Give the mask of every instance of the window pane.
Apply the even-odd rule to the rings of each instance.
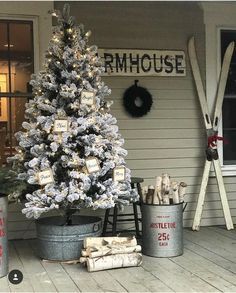
[[[224,164],[228,164],[233,165],[231,164],[236,164],[236,116],[235,118],[236,99],[232,98],[225,98],[223,105],[223,137],[225,138],[225,142],[223,150]]]
[[[7,24],[5,23],[0,22],[0,52],[1,52],[0,56],[0,60],[7,60],[7,56],[6,54],[8,49],[7,34]]]
[[[0,92],[7,92],[9,88],[9,81],[8,60],[8,51],[7,24],[5,23],[1,23],[0,21]],[[5,149],[7,136],[8,120],[9,113],[8,112],[9,108],[8,107],[8,102],[7,98],[1,96],[0,101],[0,138],[1,136],[0,143],[0,165],[5,162]]]
[[[223,146],[223,161],[224,165],[229,165],[236,164],[236,117],[235,113],[236,105],[236,55],[234,51],[232,58],[227,81],[225,92],[223,107],[222,111],[223,129],[223,135],[227,142]],[[226,49],[230,42],[236,41],[236,31],[232,30],[221,30],[221,60],[223,60],[224,52],[225,54]]]
[[[224,133],[224,138],[230,143],[226,143],[224,146],[224,164],[228,165],[232,165],[236,164],[236,151],[235,153],[236,145],[236,129],[234,130],[225,130]]]
[[[32,36],[32,23],[10,23],[9,27],[10,49],[11,70],[12,82],[12,92],[16,93],[23,92],[27,92],[29,87],[28,84],[31,75],[33,71],[33,56],[32,51],[33,53]]]
[[[21,125],[24,120],[25,103],[29,100],[23,94],[29,92],[29,85],[30,77],[34,70],[33,55],[33,39],[32,22],[28,21],[18,21],[2,20],[0,23],[0,92],[13,93],[13,97],[5,96],[0,97],[0,166],[6,162],[6,158],[14,152],[14,148],[17,144],[14,134],[21,129]],[[23,93],[21,97],[14,97],[14,93]]]
[[[8,50],[8,39],[7,35],[8,31],[8,27],[6,23],[4,23],[0,22],[0,92],[7,92],[9,88],[9,76],[8,57],[9,57]]]

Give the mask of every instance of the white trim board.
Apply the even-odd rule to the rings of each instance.
[[[211,114],[214,107],[217,86],[217,82],[219,78],[220,72],[220,29],[229,29],[236,30],[236,24],[235,20],[236,10],[236,3],[228,2],[221,3],[209,2],[207,3],[201,3],[201,6],[204,12],[204,19],[206,34],[205,32],[206,54],[206,93],[208,100],[208,105]],[[222,144],[220,141],[218,151],[219,149],[219,156],[222,167],[223,176],[236,176],[236,165],[223,165],[223,149]],[[220,123],[219,131],[219,135],[222,135],[222,123]],[[212,171],[210,176],[214,176],[214,172]]]

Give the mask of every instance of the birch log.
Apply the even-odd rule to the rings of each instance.
[[[180,202],[179,197],[179,193],[178,191],[179,187],[179,183],[175,181],[172,181],[171,183],[172,195],[173,203],[176,204]]]
[[[107,246],[103,246],[97,249],[97,251],[95,251],[89,250],[91,251],[86,250],[86,254],[87,253],[89,258],[95,258],[101,256],[111,255],[118,254],[123,254],[137,252],[141,252],[141,247],[140,245],[134,246],[129,246],[117,245],[115,246],[110,246],[112,247]]]
[[[154,186],[150,185],[148,187],[148,192],[146,196],[146,203],[148,204],[152,204],[153,202],[154,190]]]
[[[162,196],[163,200],[163,204],[168,205],[170,204],[170,199],[169,194],[163,194]]]
[[[142,186],[142,202],[145,203],[146,203],[146,196],[148,192],[148,186],[144,186],[143,188]]]
[[[110,255],[101,257],[93,258],[87,258],[87,267],[89,272],[105,270],[106,269],[111,269],[116,268],[127,267],[140,266],[142,262],[142,255],[139,253],[134,252],[136,253],[122,254]]]
[[[88,237],[84,239],[84,244],[83,242],[84,248],[93,247],[95,247],[102,246],[110,244],[111,245],[118,244],[128,246],[135,246],[137,245],[137,241],[135,237]]]
[[[182,202],[184,201],[184,197],[186,193],[186,189],[187,185],[185,182],[180,182],[179,187],[179,192],[178,190],[179,197],[179,201]]]
[[[169,205],[170,203],[169,195],[170,191],[170,176],[167,174],[162,174],[162,196],[163,204],[165,204]]]
[[[153,204],[160,204],[162,201],[161,189],[162,185],[162,177],[158,176],[157,175],[155,185],[155,189],[153,197]]]
[[[81,262],[79,263],[86,263],[87,259],[87,257],[80,257],[79,261]]]
[[[169,194],[170,190],[170,176],[168,174],[164,173],[163,175],[162,173],[162,195],[165,194]]]

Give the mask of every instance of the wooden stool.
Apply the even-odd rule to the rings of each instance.
[[[139,222],[143,221],[142,220],[142,219],[138,217],[138,211],[137,206],[141,206],[139,200],[138,202],[132,203],[133,209],[133,213],[125,213],[119,214],[117,205],[116,204],[113,210],[113,214],[110,214],[111,209],[107,209],[105,213],[103,229],[103,236],[105,236],[107,232],[107,226],[109,223],[112,227],[112,236],[114,236],[122,232],[136,232],[136,237],[139,238],[141,237],[139,226]],[[117,222],[131,222],[129,221],[134,221],[135,225],[135,230],[123,230],[117,231]],[[141,185],[140,183],[144,181],[143,178],[133,177],[131,177],[131,187],[134,188],[136,187],[139,195],[141,196]],[[119,217],[127,217],[129,218],[125,218],[119,219]],[[112,221],[108,219],[112,216]]]

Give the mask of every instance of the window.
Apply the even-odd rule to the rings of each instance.
[[[30,96],[31,96],[29,83],[30,77],[34,70],[33,41],[33,25],[32,21],[0,20],[0,138],[1,136],[0,145],[0,165],[4,164],[7,156],[12,155],[16,142],[14,134],[21,129],[21,125],[24,120],[24,116],[25,104]]]
[[[226,85],[224,100],[223,104],[222,119],[222,124],[223,136],[226,140],[226,142],[223,146],[223,165],[236,165],[236,55],[234,52],[231,62],[230,68]],[[220,30],[221,48],[221,62],[225,52],[228,45],[231,41],[236,41],[236,30]]]

